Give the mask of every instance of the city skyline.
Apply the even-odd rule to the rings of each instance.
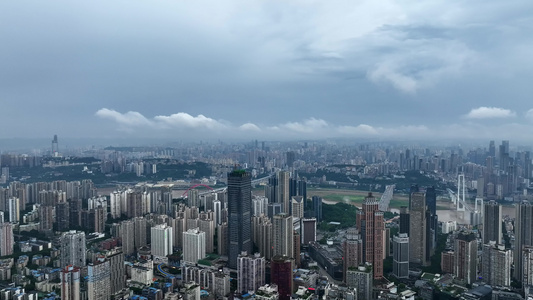
[[[528,142],[533,112],[528,96],[532,91],[529,82],[533,63],[527,54],[533,40],[530,34],[532,4],[525,0],[507,6],[500,3],[450,3],[441,1],[431,3],[359,2],[339,1],[332,5],[309,2],[283,3],[216,2],[207,7],[202,3],[117,3],[97,2],[90,5],[57,0],[49,4],[6,1],[0,5],[0,34],[6,45],[0,52],[0,97],[4,114],[0,126],[11,129],[1,133],[0,138],[36,138],[57,134],[61,137],[107,138],[213,139],[219,138],[280,140],[317,138],[426,139],[509,139]],[[31,22],[23,17],[31,14]]]

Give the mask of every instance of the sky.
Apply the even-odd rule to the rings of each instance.
[[[202,1],[55,1],[4,0],[0,2],[0,139],[19,138],[82,138],[125,139],[152,138],[178,140],[210,139],[259,140],[317,139],[332,138],[393,140],[428,139],[507,139],[531,144],[533,127],[533,1],[339,1]]]

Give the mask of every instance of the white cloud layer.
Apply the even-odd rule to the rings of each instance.
[[[465,118],[470,119],[481,119],[502,118],[506,118],[515,117],[516,113],[508,109],[501,108],[495,107],[480,107],[478,108],[472,109],[465,117]]]
[[[533,125],[512,123],[504,124],[481,124],[468,121],[464,123],[456,123],[449,125],[435,125],[431,127],[424,125],[379,126],[367,124],[334,124],[323,119],[311,117],[302,121],[295,121],[271,125],[258,125],[250,122],[239,125],[201,115],[195,116],[182,112],[165,116],[158,115],[150,119],[138,112],[131,112],[121,113],[110,109],[102,108],[95,113],[97,117],[113,121],[118,126],[118,130],[137,136],[152,136],[156,134],[162,137],[171,137],[181,133],[187,133],[188,136],[199,135],[206,138],[229,139],[295,140],[310,139],[314,140],[336,138],[384,140],[407,140],[478,139],[514,138],[518,140],[525,141],[530,140],[529,133],[533,131]],[[501,112],[501,108],[488,108],[492,114],[484,113],[487,109],[473,110],[477,118],[499,115],[513,116],[512,112]],[[533,108],[526,114],[533,118]]]

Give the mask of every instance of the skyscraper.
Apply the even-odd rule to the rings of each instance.
[[[359,266],[357,269],[351,269],[347,271],[346,278],[346,284],[351,288],[356,288],[357,292],[357,299],[372,299],[372,265],[368,264]]]
[[[426,259],[426,245],[427,231],[425,194],[421,192],[412,192],[410,199],[410,212],[409,216],[410,222],[409,231],[409,239],[410,247],[409,251],[410,263],[416,264],[424,266],[428,265],[428,261]]]
[[[404,233],[409,234],[409,229],[410,221],[408,207],[404,206],[401,206],[400,209],[400,214],[399,223],[400,221],[399,228],[399,233]]]
[[[363,238],[364,257],[364,261],[373,265],[374,278],[379,279],[383,277],[383,239],[384,223],[383,212],[379,211],[378,207],[379,203],[374,196],[370,192],[364,200],[362,205],[362,209],[358,211],[358,215],[356,219],[357,226]]]
[[[70,266],[66,266],[61,272],[61,300],[80,300],[81,296],[80,285],[80,281],[81,273],[79,268]]]
[[[71,231],[63,233],[60,239],[61,243],[61,266],[64,267],[72,265],[80,268],[86,266],[86,246],[85,233],[80,231],[71,230]]]
[[[322,220],[322,198],[317,196],[313,196],[312,199],[314,215],[317,220],[317,221],[319,224]]]
[[[173,253],[173,235],[172,228],[165,224],[159,224],[151,228],[151,252],[153,256],[160,257],[165,257]]]
[[[10,255],[13,254],[14,244],[13,233],[12,224],[7,222],[4,223],[0,222],[0,256]]]
[[[257,291],[259,287],[265,284],[265,267],[266,263],[265,258],[258,253],[253,255],[249,255],[244,252],[238,257],[237,277],[237,281],[238,285],[237,291],[240,292],[245,293],[249,291],[253,292]]]
[[[110,273],[111,275],[110,265],[109,261],[104,258],[98,258],[96,262],[89,264],[87,270],[88,278],[87,283],[88,295],[88,299],[101,300],[109,300],[111,295],[111,290]]]
[[[301,231],[302,245],[306,245],[312,242],[316,241],[316,218],[303,218],[305,219],[301,219]]]
[[[524,246],[533,246],[533,206],[527,201],[523,201],[516,205],[515,231],[514,254],[513,252],[514,264],[514,272],[513,277],[517,280],[522,280],[523,276],[522,272],[523,272],[522,260],[521,257]]]
[[[474,233],[468,232],[460,232],[456,238],[455,243],[454,263],[455,275],[458,280],[463,280],[467,284],[471,284],[476,281],[477,261],[477,241]]]
[[[290,196],[289,185],[289,179],[290,177],[289,172],[284,171],[280,171],[277,175],[278,175],[278,194],[276,197],[278,202],[282,204],[283,208],[283,212],[287,214],[291,214]]]
[[[490,201],[485,203],[484,207],[483,230],[483,241],[485,244],[491,242],[489,241],[494,241],[498,244],[502,242],[502,212],[501,205],[494,201]]]
[[[363,263],[363,242],[359,234],[358,230],[354,228],[349,228],[346,233],[346,239],[343,243],[343,278],[346,282],[346,274],[349,268],[356,268]]]
[[[273,256],[286,256],[290,258],[294,258],[293,247],[293,228],[292,217],[286,213],[282,213],[275,216],[273,220],[273,234],[272,238]]]
[[[110,283],[111,291],[110,289],[111,294],[115,294],[119,292],[126,287],[126,278],[125,265],[124,254],[120,248],[116,248],[106,254],[108,260],[110,265]]]
[[[251,222],[251,174],[243,170],[234,170],[228,174],[228,186],[227,190],[228,198],[228,228],[229,234],[228,245],[228,267],[235,269],[237,266],[237,258],[240,253],[244,251],[248,253],[252,253],[252,241],[251,237],[252,233]]]
[[[292,269],[293,261],[289,257],[283,256],[274,256],[271,262],[271,283],[278,285],[279,300],[290,300],[292,293],[292,284],[293,280],[292,275]]]
[[[399,233],[398,235],[393,237],[393,273],[395,277],[400,278],[409,278],[409,236],[405,233]]]
[[[497,244],[495,241],[490,241],[483,245],[482,262],[482,279],[488,284],[495,286],[510,286],[511,282],[512,253],[510,249],[506,250],[504,245]]]
[[[143,217],[137,217],[133,219],[134,225],[134,245],[136,250],[137,250],[142,247],[147,245],[147,222],[145,218]]]
[[[522,280],[521,280],[524,288],[528,291],[533,291],[533,246],[524,246],[521,259],[522,261],[522,267],[523,269],[521,273],[523,274]],[[515,268],[515,272],[516,274],[516,270]]]
[[[206,254],[205,247],[205,232],[200,231],[198,227],[194,229],[190,229],[183,233],[183,258],[184,262],[192,264],[196,264],[198,260],[205,258]]]

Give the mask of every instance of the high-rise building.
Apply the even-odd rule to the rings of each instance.
[[[206,252],[209,253],[213,253],[214,251],[214,247],[215,225],[215,221],[209,217],[205,218],[200,218],[198,222],[198,225],[201,231],[205,232],[206,236]],[[205,214],[203,211],[200,215]]]
[[[512,253],[510,249],[506,250],[504,245],[498,244],[494,241],[490,241],[483,245],[482,260],[482,278],[484,282],[493,286],[510,286],[511,282]]]
[[[292,217],[288,214],[282,213],[275,216],[273,220],[273,233],[272,238],[273,256],[286,256],[290,258],[294,258],[293,247],[293,228]]]
[[[133,219],[134,225],[134,245],[136,250],[147,245],[147,222],[145,218],[143,217],[137,217]]]
[[[54,219],[54,207],[46,205],[43,205],[39,207],[39,231],[46,233],[51,233],[53,229]]]
[[[286,256],[274,256],[271,262],[271,283],[278,285],[279,300],[290,300],[292,293],[292,282],[293,284],[292,272],[293,260]]]
[[[228,227],[228,223],[226,222],[221,223],[223,224],[218,225],[217,230],[217,254],[220,255],[228,255],[229,237]]]
[[[80,281],[81,273],[79,268],[70,266],[66,266],[61,272],[61,300],[81,300]]]
[[[70,227],[70,220],[69,213],[70,211],[68,202],[61,202],[57,204],[55,208],[56,212],[56,225],[57,231],[67,231]]]
[[[319,224],[322,220],[322,198],[317,196],[313,196],[312,199],[314,215],[317,220],[317,221]]]
[[[406,206],[401,206],[400,209],[399,228],[399,233],[404,233],[409,234],[409,230],[410,222],[408,207]]]
[[[228,186],[227,190],[228,200],[228,229],[229,233],[228,246],[228,266],[234,270],[237,266],[237,258],[240,253],[244,251],[248,253],[252,253],[251,204],[251,174],[243,170],[234,170],[228,174]]]
[[[282,203],[269,203],[267,206],[267,215],[271,220],[276,215],[282,213],[283,210]]]
[[[448,251],[443,251],[441,254],[441,270],[443,274],[445,274],[450,273],[450,274],[455,272],[455,254],[453,250],[446,250]]]
[[[412,192],[410,199],[410,210],[409,217],[410,221],[409,232],[409,244],[410,242],[409,251],[410,263],[425,266],[429,263],[426,259],[426,247],[427,231],[425,194],[421,192]]]
[[[501,205],[494,201],[490,201],[484,204],[483,230],[483,242],[488,243],[491,241],[495,241],[497,244],[502,243],[502,210]]]
[[[533,246],[524,246],[522,253],[522,265],[523,269],[521,273],[523,274],[522,280],[522,284],[524,288],[528,291],[531,291],[533,294]],[[515,272],[516,274],[516,269]]]
[[[425,259],[428,266],[430,263],[431,257],[434,253],[436,247],[437,241],[438,221],[438,217],[436,213],[436,202],[437,197],[436,190],[434,186],[430,187],[427,187],[425,191],[425,197],[427,209],[426,210],[426,246],[425,253],[426,257]]]
[[[477,261],[477,241],[474,233],[460,232],[457,236],[455,240],[455,244],[454,265],[455,272],[454,273],[457,279],[463,281],[467,284],[471,284],[476,281]]]
[[[301,236],[302,240],[301,241],[302,245],[306,245],[312,242],[316,241],[316,218],[303,218],[305,219],[301,219]]]
[[[253,237],[254,243],[258,250],[260,254],[268,260],[272,258],[273,247],[272,246],[272,224],[271,219],[264,215],[253,218]]]
[[[408,234],[404,233],[399,233],[398,235],[393,237],[393,273],[395,277],[400,278],[409,278],[409,239]]]
[[[112,295],[117,293],[126,287],[126,277],[125,266],[124,261],[125,263],[124,254],[120,248],[116,248],[106,253],[108,261],[109,259],[110,271],[110,285],[111,289],[110,291]]]
[[[190,229],[183,233],[183,258],[184,262],[192,264],[196,264],[198,260],[205,258],[206,254],[205,245],[205,232],[200,231],[198,227],[194,229]]]
[[[60,253],[61,257],[61,266],[64,267],[69,266],[84,267],[86,264],[86,244],[85,233],[80,231],[71,230],[71,231],[63,233],[60,239],[61,245],[61,249]]]
[[[249,255],[244,252],[238,257],[237,264],[237,280],[238,286],[237,291],[244,294],[248,292],[253,292],[257,291],[259,287],[265,284],[265,266],[266,262],[265,258],[258,253],[253,255]]]
[[[12,224],[7,222],[3,223],[0,223],[0,256],[4,256],[13,254],[14,246],[13,231]]]
[[[15,197],[11,197],[8,201],[9,207],[9,222],[14,223],[18,223],[20,220],[20,202],[19,198]]]
[[[384,221],[383,212],[379,211],[379,203],[374,196],[370,193],[365,198],[362,205],[362,209],[358,211],[358,215],[356,219],[357,226],[363,238],[364,257],[364,261],[373,265],[374,279],[379,279],[383,277],[383,243]]]
[[[165,224],[159,224],[151,228],[151,252],[153,256],[160,257],[165,257],[173,253],[173,232],[171,227]]]
[[[363,242],[359,234],[358,230],[354,228],[349,228],[346,233],[346,239],[343,243],[343,278],[346,282],[346,277],[347,271],[351,268],[356,268],[363,263]]]
[[[372,286],[373,282],[372,273],[373,275],[372,269],[372,265],[368,264],[359,266],[357,269],[351,269],[347,271],[346,278],[346,284],[351,288],[356,288],[357,294],[357,299],[373,299],[372,294]]]
[[[292,208],[292,216],[295,218],[300,218],[300,219],[304,217],[304,204],[303,197],[301,196],[294,196],[291,198]]]
[[[533,246],[533,206],[527,201],[523,201],[516,205],[516,215],[514,227],[515,227],[514,256],[513,254],[514,262],[514,270],[513,277],[517,280],[522,280],[523,276],[522,271],[523,271],[522,260],[520,259],[524,246]]]
[[[111,284],[110,279],[111,274],[110,265],[109,261],[104,258],[98,258],[96,262],[88,265],[87,271],[88,277],[87,281],[88,297],[89,300],[109,300],[111,297]]]
[[[299,268],[301,265],[301,240],[300,233],[297,231],[293,231],[293,255],[295,264],[296,265],[294,266]]]
[[[290,176],[289,172],[283,171],[281,171],[277,173],[278,179],[278,190],[277,188],[278,193],[276,197],[278,202],[282,204],[283,208],[283,212],[287,214],[291,214],[290,200],[289,181]]]

